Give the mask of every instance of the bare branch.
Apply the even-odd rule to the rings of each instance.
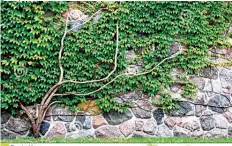
[[[129,73],[121,74],[117,76],[107,83],[103,85],[103,86],[98,89],[88,93],[83,94],[73,93],[55,94],[57,95],[55,96],[66,96],[70,95],[83,96],[90,95],[99,91],[106,87],[108,85],[115,81],[116,79],[122,76],[124,76],[133,77],[147,74],[153,71],[154,70],[161,64],[165,61],[173,58],[177,56],[181,53],[182,53],[183,49],[182,47],[179,47],[179,51],[176,53],[172,55],[171,56],[164,59],[151,69],[145,72],[137,73],[139,74],[133,73]]]
[[[22,109],[23,109],[30,120],[33,126],[35,124],[35,120],[34,119],[26,107],[18,100],[19,104],[21,108]]]

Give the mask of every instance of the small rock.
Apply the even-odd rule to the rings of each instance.
[[[117,127],[112,126],[108,126],[108,125],[106,126],[102,126],[97,129],[96,128],[95,134],[97,138],[123,138],[123,136]]]
[[[138,100],[136,104],[134,105],[137,107],[133,108],[132,109],[133,112],[137,118],[146,119],[151,118],[151,114],[152,106],[151,102],[150,102],[147,100]]]
[[[31,127],[31,125],[29,121],[24,118],[15,118],[11,117],[7,123],[5,127],[7,129],[13,132],[20,134],[25,135]]]
[[[130,51],[125,51],[125,58],[128,60],[133,60],[136,56],[135,52],[133,51],[135,50],[128,50]]]
[[[165,125],[160,125],[159,127],[158,125],[157,135],[160,137],[172,137],[172,131]]]
[[[232,112],[226,112],[223,114],[225,118],[226,118],[229,123],[232,123]]]
[[[220,107],[222,107],[231,105],[230,104],[230,103],[229,99],[225,96],[219,94],[215,94],[213,97],[213,98],[210,99],[208,103],[209,106],[210,104],[210,107],[209,108],[213,111],[220,113],[222,113],[227,109],[223,108]]]
[[[226,118],[221,115],[214,115],[215,123],[216,128],[225,129],[229,128],[228,127],[227,120],[225,119]]]
[[[182,120],[182,122],[179,126],[192,132],[200,129],[200,123],[198,119],[199,118],[193,117],[184,117]]]
[[[205,110],[202,115],[205,116],[210,116],[216,114],[214,112],[209,110]]]
[[[219,80],[211,80],[213,92],[217,93],[221,93],[222,91],[221,81]]]
[[[227,137],[227,130],[223,129],[213,129],[211,130],[206,133],[205,133],[204,137],[207,138],[222,138]]]
[[[130,110],[125,111],[127,112],[120,113],[116,111],[112,111],[103,113],[103,115],[107,122],[112,125],[117,125],[123,122],[127,121],[132,118],[133,115],[132,114]]]
[[[133,139],[133,137],[136,138],[145,138],[152,137],[152,136],[145,133],[139,131],[135,131],[132,136]]]
[[[203,137],[204,133],[204,131],[202,130],[195,130],[197,131],[193,131],[191,135],[191,137],[198,138],[199,138]]]
[[[65,125],[68,132],[78,131],[83,129],[83,124],[81,122],[77,121],[73,121],[70,123],[66,123]]]
[[[1,124],[3,124],[7,123],[11,116],[11,114],[7,113],[9,112],[3,111],[1,113]]]
[[[82,131],[78,131],[72,132],[67,134],[66,138],[93,138],[93,136],[91,132],[92,131],[83,130]]]
[[[195,105],[195,115],[198,117],[202,116],[204,111],[206,110],[206,106],[199,105]]]
[[[102,116],[94,116],[93,119],[93,128],[95,128],[95,129],[103,125],[106,125],[107,124],[105,120]]]
[[[214,128],[215,126],[215,119],[211,116],[202,116],[200,119],[200,121],[202,128],[204,131],[208,131]]]
[[[142,131],[143,130],[144,122],[140,120],[136,120],[135,123],[135,130],[138,131]]]
[[[199,88],[201,90],[203,90],[205,85],[205,81],[204,78],[198,77],[194,77],[190,79],[192,80],[192,82],[196,84]]]
[[[177,93],[182,87],[182,85],[178,84],[173,84],[170,88],[171,91],[175,93]]]
[[[207,91],[212,92],[213,90],[212,84],[210,79],[205,79],[205,84],[203,90],[203,91]]]
[[[155,134],[155,131],[157,127],[157,124],[155,120],[149,119],[145,124],[143,128],[143,132],[148,134],[153,135]]]
[[[217,79],[218,77],[218,70],[215,68],[208,67],[203,69],[200,71],[200,76],[205,77],[203,78]]]
[[[229,126],[228,131],[228,137],[232,137],[232,126]]]
[[[127,121],[123,123],[119,126],[119,128],[122,134],[126,137],[127,137],[131,134],[132,134],[135,128],[135,122],[131,120],[129,121]]]
[[[74,118],[75,117],[70,115],[74,115],[73,114],[69,109],[68,107],[63,108],[61,107],[55,107],[52,112],[52,114],[57,115],[59,116],[54,116],[53,120],[54,118],[54,121],[62,120],[61,121],[69,122],[73,121]],[[69,114],[70,116],[68,116]],[[62,116],[63,115],[65,116]]]
[[[180,106],[176,109],[170,110],[169,115],[172,116],[179,116],[190,115],[194,115],[193,106],[193,105],[188,102],[184,102],[186,101],[182,102],[178,102],[176,103]]]
[[[175,126],[173,130],[173,135],[176,137],[190,137],[191,135],[190,136],[190,131],[186,129],[176,126]]]
[[[177,117],[169,117],[165,119],[164,123],[167,125],[169,129],[173,129],[173,127],[177,124],[181,123],[181,118]]]
[[[85,120],[83,124],[83,129],[91,129],[92,123],[92,118],[90,116],[86,116]]]
[[[232,87],[232,70],[224,69],[225,68],[221,69],[220,73],[219,74],[221,80],[222,86],[223,88]]]
[[[153,117],[154,117],[158,125],[162,124],[163,123],[164,113],[162,109],[156,109],[153,113]]]
[[[71,9],[69,12],[69,18],[70,16],[71,20],[75,20],[81,18],[81,17],[83,14],[83,12],[79,10],[77,10]]]
[[[11,132],[5,130],[1,130],[1,139],[14,139],[18,136],[17,135]]]
[[[40,129],[40,133],[43,135],[45,135],[48,130],[50,126],[50,123],[43,121],[41,124]]]
[[[183,46],[177,43],[175,43],[171,45],[169,55],[172,55],[176,53],[181,49],[179,48],[183,48]]]
[[[61,122],[55,122],[53,126],[46,136],[46,138],[58,138],[61,137],[59,138],[65,137],[66,133],[66,129],[64,124]]]

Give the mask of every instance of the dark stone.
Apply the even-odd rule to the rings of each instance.
[[[48,130],[50,126],[50,123],[43,121],[41,124],[40,129],[40,133],[43,135],[45,135]]]
[[[228,129],[228,136],[231,137],[232,137],[232,127],[231,125]]]
[[[156,109],[153,113],[154,118],[155,118],[158,125],[162,124],[163,122],[164,113],[162,109]]]
[[[24,118],[12,118],[12,116],[8,122],[5,127],[6,129],[19,134],[24,135],[26,134],[31,127],[31,125],[29,121]]]
[[[7,113],[9,112],[4,111],[2,112],[1,113],[1,124],[4,124],[10,119],[11,115],[12,114]]]
[[[91,117],[89,116],[77,116],[76,119],[76,121],[79,121],[82,125],[83,129],[91,129],[92,121]]]
[[[72,117],[73,114],[69,109],[68,107],[63,108],[61,107],[55,107],[52,112],[52,114],[56,115],[58,116],[54,116],[54,120],[56,121],[60,120],[62,121],[69,122],[73,121],[74,117],[73,115]]]
[[[222,113],[226,111],[226,108],[221,108],[225,106],[229,106],[230,104],[230,102],[228,98],[227,97],[220,94],[215,94],[214,97],[213,97],[209,100],[208,105],[210,105],[209,108],[213,111],[220,113]]]
[[[132,115],[131,111],[127,110],[126,112],[122,113],[120,113],[116,111],[112,111],[104,113],[103,114],[104,117],[109,124],[113,125],[117,125],[128,120],[132,118],[133,115]]]
[[[17,135],[11,132],[9,132],[5,130],[1,130],[1,139],[15,139]]]
[[[193,108],[192,104],[188,103],[190,102],[185,102],[185,101],[183,102],[178,102],[176,103],[180,106],[176,109],[170,110],[168,114],[171,116],[180,116],[191,115],[195,114],[193,112]]]
[[[202,116],[200,119],[200,121],[202,128],[204,131],[208,131],[214,128],[215,126],[215,119],[211,116]]]
[[[151,102],[147,100],[138,100],[136,104],[135,103],[136,107],[132,108],[132,110],[134,114],[137,118],[147,119],[151,118],[151,114],[152,106]]]
[[[84,116],[76,116],[76,121],[78,121],[82,123],[82,125],[85,121],[86,117]]]
[[[179,44],[175,43],[173,45],[172,43],[170,50],[169,55],[172,55],[176,53],[180,50],[180,47],[184,47]]]
[[[218,78],[218,72],[216,68],[207,67],[207,68],[202,69],[200,72],[200,76],[205,78],[216,79]]]

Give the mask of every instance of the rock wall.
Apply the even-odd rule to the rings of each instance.
[[[90,137],[103,138],[119,138],[142,137],[195,137],[212,138],[232,137],[232,67],[220,67],[216,68],[206,68],[202,70],[198,76],[191,77],[191,80],[199,86],[200,90],[193,101],[178,101],[179,108],[168,112],[165,112],[161,109],[152,105],[152,100],[158,96],[152,98],[141,92],[139,90],[123,94],[118,100],[123,102],[123,100],[134,102],[136,106],[123,113],[118,113],[113,111],[106,113],[102,113],[94,116],[88,115],[76,115],[70,111],[68,107],[62,108],[63,107],[54,106],[50,108],[45,119],[42,124],[40,130],[40,136],[46,138],[62,137],[67,138],[86,138]],[[31,125],[27,118],[24,117],[14,116],[2,110],[1,115],[1,139],[25,137],[32,135],[31,130]],[[78,31],[82,27],[75,27],[84,22],[88,17],[79,11],[69,10],[73,12],[72,14],[73,30]],[[169,89],[172,93],[172,98],[181,98],[181,93],[183,89],[182,85],[176,84]],[[128,67],[128,72],[136,72],[141,68],[141,64],[139,62]],[[232,50],[230,49],[217,51],[220,54],[226,56],[232,59]],[[134,52],[128,51],[126,55],[128,59],[132,59],[136,55]],[[35,106],[29,107],[35,118],[37,110]],[[184,72],[179,69],[174,69],[172,74],[180,74]],[[179,47],[174,45],[171,49],[171,52],[177,52]],[[217,58],[212,59],[217,62],[221,62],[226,61]],[[97,21],[101,15],[100,13],[93,21]],[[63,17],[67,17],[65,13],[64,12]],[[91,107],[92,111],[96,107]],[[84,19],[76,19],[80,17]]]
[[[182,101],[178,102],[180,108],[166,112],[161,109],[152,105],[151,102],[152,98],[139,91],[136,91],[123,94],[119,99],[121,99],[134,102],[136,106],[123,113],[118,113],[113,111],[93,116],[87,115],[79,115],[75,116],[76,113],[71,112],[68,107],[64,107],[53,106],[48,112],[46,117],[41,126],[40,135],[46,138],[62,137],[69,138],[91,137],[102,138],[112,138],[119,137],[123,138],[138,137],[195,137],[212,138],[232,137],[232,71],[231,67],[226,68],[207,68],[201,71],[200,75],[192,78],[193,81],[198,85],[200,89],[194,101]],[[25,117],[13,116],[3,110],[1,118],[1,138],[16,138],[20,137],[31,136],[31,125]],[[173,93],[173,97],[179,97],[182,89],[181,85],[173,85],[170,89]],[[36,107],[28,107],[33,111],[36,117]]]

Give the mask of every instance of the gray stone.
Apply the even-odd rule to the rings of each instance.
[[[75,20],[77,21],[72,21],[71,29],[76,32],[78,32],[81,28],[82,30],[83,25],[81,25],[85,22],[82,20]]]
[[[218,94],[216,94],[213,96],[214,97],[209,100],[208,105],[210,105],[210,106],[209,108],[213,111],[220,113],[222,113],[227,109],[221,107],[228,106],[230,105],[230,103],[229,99],[225,96]]]
[[[172,135],[172,131],[165,125],[160,125],[159,127],[158,125],[157,136],[162,137],[171,137]]]
[[[46,134],[46,138],[60,138],[65,137],[67,130],[66,132],[66,128],[65,125],[61,122],[55,122],[52,128],[49,130],[47,136]]]
[[[191,135],[191,137],[198,138],[199,138],[203,137],[204,133],[204,131],[199,129],[200,130],[193,131]]]
[[[219,80],[211,80],[213,92],[217,93],[221,93],[222,91],[221,81]]]
[[[14,139],[18,136],[16,134],[6,130],[1,130],[1,139]]]
[[[133,137],[136,138],[144,138],[153,137],[150,135],[139,131],[135,131],[132,136],[133,139]]]
[[[202,128],[204,131],[208,131],[214,128],[215,126],[215,119],[211,116],[202,116],[200,119],[200,121]]]
[[[138,100],[136,104],[134,105],[137,107],[133,108],[132,109],[132,110],[135,116],[138,118],[146,119],[151,118],[151,114],[152,106],[151,102],[147,100]]]
[[[206,110],[206,106],[199,105],[195,105],[195,115],[198,117],[202,116],[204,111]]]
[[[172,116],[179,116],[190,115],[194,115],[193,106],[191,103],[187,102],[183,101],[185,102],[180,102],[176,103],[180,106],[176,109],[174,109],[170,110],[169,115]]]
[[[203,78],[217,79],[218,77],[218,70],[216,68],[208,67],[203,69],[200,71],[200,76],[205,77]]]
[[[205,116],[210,116],[215,114],[215,112],[209,110],[205,110],[202,115]]]
[[[183,86],[179,84],[173,84],[170,88],[171,91],[175,93],[179,91]]]
[[[135,50],[127,50],[129,51],[125,51],[125,58],[129,61],[133,60],[136,56],[135,52],[133,51]]]
[[[169,117],[165,119],[164,123],[167,125],[169,129],[173,129],[173,127],[177,124],[181,123],[181,118],[177,117]]]
[[[126,72],[129,73],[136,73],[140,71],[141,67],[142,66],[134,65],[128,65],[127,69],[126,67]]]
[[[83,129],[83,124],[79,121],[73,121],[70,123],[66,123],[65,125],[68,132],[78,131]]]
[[[220,73],[219,73],[222,85],[223,88],[232,87],[232,70],[225,69],[221,69]]]
[[[200,127],[200,123],[198,119],[199,118],[193,117],[188,117],[190,118],[186,118],[182,119],[182,122],[179,126],[192,132],[200,129],[201,125]]]
[[[232,126],[229,126],[228,131],[228,137],[232,137]]]
[[[196,84],[200,90],[203,90],[205,85],[205,81],[204,78],[198,77],[193,77],[191,78],[192,82]]]
[[[145,124],[143,128],[143,132],[149,134],[150,135],[154,135],[155,133],[156,127],[157,129],[157,124],[155,120],[149,119]]]
[[[8,113],[10,112],[2,111],[1,114],[1,124],[3,124],[7,123],[7,122],[10,118],[11,116],[12,115]]]
[[[223,114],[225,118],[226,118],[229,123],[232,123],[232,112],[226,112]]]
[[[85,130],[81,130],[83,131],[77,131],[69,133],[66,135],[66,138],[93,138],[93,136],[91,132],[92,131]]]
[[[50,123],[43,121],[41,124],[40,129],[40,133],[43,135],[45,135],[48,130],[50,126]]]
[[[85,120],[83,124],[83,129],[91,129],[92,123],[92,118],[90,116],[86,116]]]
[[[176,137],[190,137],[191,135],[190,136],[190,131],[186,129],[182,128],[178,126],[175,126],[173,130],[173,135]]]
[[[107,122],[112,125],[117,125],[123,122],[127,121],[132,118],[133,115],[132,114],[130,110],[125,111],[127,112],[120,113],[116,111],[112,111],[103,113],[103,115]]]
[[[181,44],[175,43],[171,45],[169,55],[172,55],[176,53],[181,49],[179,48],[183,48],[183,46],[179,45]]]
[[[77,121],[83,124],[85,122],[86,118],[86,116],[82,115],[78,115],[80,116],[76,116],[76,121]]]
[[[97,129],[96,128],[95,134],[97,138],[122,138],[123,136],[122,134],[117,127],[112,126],[108,126],[109,125],[105,126],[102,126]]]
[[[135,120],[135,130],[138,131],[142,131],[143,130],[144,122],[140,120]]]
[[[25,134],[26,134],[31,127],[31,125],[29,121],[24,118],[14,118],[12,116],[5,126],[5,128],[13,132],[24,135]]]
[[[162,109],[156,109],[153,113],[153,117],[154,117],[158,125],[162,124],[163,123],[164,113]]]
[[[53,117],[54,121],[58,121],[59,120],[67,122],[69,122],[73,121],[74,117],[75,116],[70,116],[74,114],[69,110],[69,108],[67,107],[63,108],[61,107],[55,107],[52,112],[53,115],[58,115]],[[65,116],[62,116],[63,115]]]
[[[203,90],[204,91],[208,91],[212,92],[213,90],[212,84],[210,79],[205,79],[205,84]]]
[[[128,121],[127,121],[123,123],[119,126],[119,128],[122,134],[126,137],[127,137],[134,132],[135,128],[135,122],[132,120]]]
[[[214,115],[215,123],[216,128],[225,129],[229,128],[228,127],[227,121],[226,118],[221,115]]]
[[[213,129],[205,133],[204,137],[207,138],[222,138],[227,137],[227,135],[228,131],[225,129],[219,129],[215,128],[217,129]]]

